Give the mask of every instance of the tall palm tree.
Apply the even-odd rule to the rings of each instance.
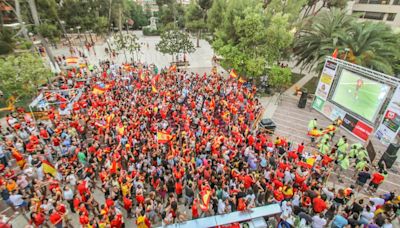
[[[346,58],[347,61],[385,73],[390,74],[394,74],[394,67],[396,59],[399,59],[400,53],[397,47],[399,43],[397,36],[390,27],[382,23],[368,22],[358,22],[354,17],[347,15],[345,11],[336,9],[332,9],[320,13],[305,24],[299,32],[299,36],[294,45],[294,53],[298,59],[297,64],[309,69],[322,70],[324,62],[326,56],[331,55],[337,47],[339,51],[339,58]]]
[[[368,21],[360,23],[354,23],[350,32],[346,36],[342,37],[340,42],[349,49],[349,53],[346,58],[346,60],[369,68],[392,75],[394,72],[394,68],[395,60],[399,58],[400,54],[398,47],[399,43],[398,38],[393,32],[391,28],[383,23],[378,23]]]
[[[314,17],[309,18],[304,21],[302,26],[298,33],[298,36],[294,43],[294,55],[297,56],[297,65],[301,65],[303,68],[311,70],[317,64],[317,70],[321,69],[325,58],[327,55],[331,55],[335,48],[341,48],[339,41],[341,37],[350,32],[352,24],[355,18],[346,14],[344,11],[335,8],[330,10],[325,10],[321,12]]]

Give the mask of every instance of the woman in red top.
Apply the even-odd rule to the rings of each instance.
[[[55,210],[50,210],[49,213],[50,214],[49,219],[51,223],[52,224],[57,228],[62,228],[63,226],[63,220],[61,215]]]
[[[32,212],[30,218],[31,216],[30,224],[34,224],[37,227],[39,227],[44,223],[45,219],[46,219],[44,214],[40,212],[36,213],[37,212]]]

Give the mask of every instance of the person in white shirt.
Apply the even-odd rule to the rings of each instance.
[[[218,214],[224,214],[225,212],[225,206],[226,208],[225,202],[221,199],[219,199],[218,202]]]
[[[14,207],[18,207],[24,209],[28,206],[28,203],[25,201],[24,200],[22,195],[19,191],[18,193],[14,194],[9,197],[10,202],[12,203]]]
[[[320,215],[314,215],[312,218],[312,228],[322,228],[326,226],[327,222],[325,218],[324,217],[323,213],[318,214]]]

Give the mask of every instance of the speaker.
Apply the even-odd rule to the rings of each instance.
[[[397,151],[398,152],[400,148],[400,144],[395,144],[391,143],[388,147],[386,151],[384,152],[387,153],[389,155],[393,156],[397,155]]]
[[[393,156],[386,153],[384,153],[378,163],[379,164],[381,164],[381,162],[385,162],[387,169],[389,169],[393,166],[397,159],[397,156],[395,155]]]
[[[300,99],[298,103],[298,108],[305,108],[307,103],[307,100],[308,92],[303,91],[301,95]]]

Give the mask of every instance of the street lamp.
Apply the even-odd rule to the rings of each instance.
[[[348,53],[349,53],[350,49],[349,48],[345,48],[345,55],[343,60],[345,60],[346,61]]]
[[[78,31],[78,38],[80,43],[80,47],[81,45],[83,52],[84,50],[82,44],[81,37],[80,36],[80,32],[81,26],[77,26],[76,28]]]

